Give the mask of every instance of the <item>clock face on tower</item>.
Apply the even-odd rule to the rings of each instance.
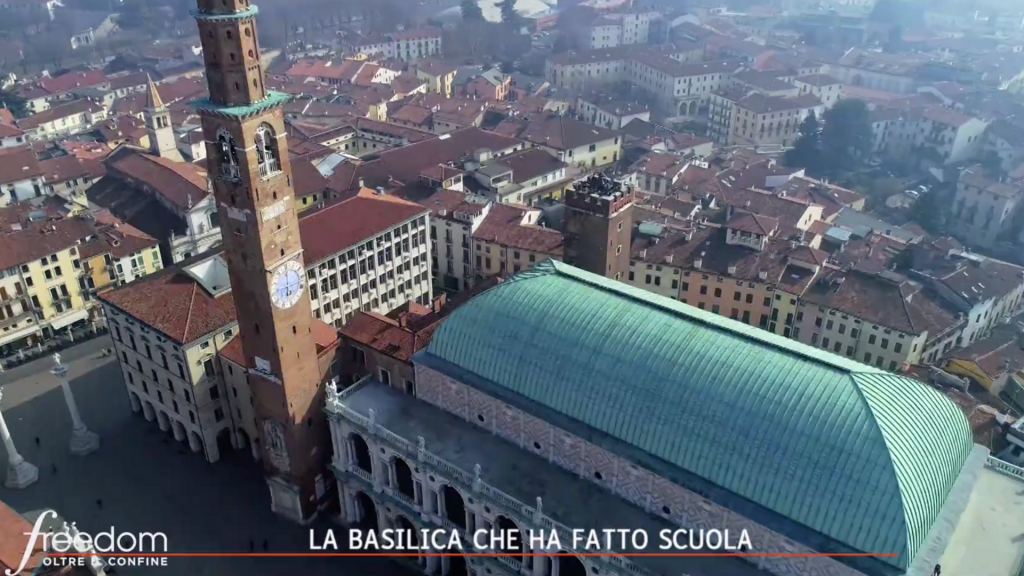
[[[302,287],[304,276],[304,271],[299,263],[293,260],[279,266],[272,275],[270,287],[272,303],[279,309],[286,309],[296,305],[302,293]]]

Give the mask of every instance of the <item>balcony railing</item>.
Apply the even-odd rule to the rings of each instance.
[[[280,172],[280,162],[276,159],[269,159],[259,165],[259,172],[261,177],[265,178]]]
[[[368,376],[341,392],[328,387],[327,411],[336,417],[342,417],[364,429],[366,433],[384,439],[396,452],[435,470],[468,489],[483,495],[506,509],[504,514],[521,525],[534,525],[544,530],[557,532],[560,542],[573,542],[572,529],[542,514],[538,509],[527,505],[431,453],[416,446],[400,436],[384,428],[343,404],[343,399],[371,382],[373,377]],[[653,576],[648,572],[622,556],[609,555],[599,558],[627,573],[639,576]],[[355,465],[347,467],[365,480],[372,482],[372,477]],[[455,529],[455,525],[441,516],[442,523],[446,528]],[[614,549],[601,551],[614,554]]]

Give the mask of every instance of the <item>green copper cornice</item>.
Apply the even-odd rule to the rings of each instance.
[[[204,114],[241,119],[251,117],[264,112],[269,109],[280,105],[290,100],[293,95],[274,91],[268,91],[267,97],[260,101],[248,105],[230,106],[219,105],[206,98],[191,102],[190,106],[197,110],[200,114]]]
[[[202,12],[198,10],[192,10],[191,15],[198,20],[211,21],[234,20],[254,17],[259,13],[257,5],[250,5],[247,9],[239,12],[218,14]]]

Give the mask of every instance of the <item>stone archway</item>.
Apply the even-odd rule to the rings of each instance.
[[[161,410],[157,410],[156,413],[157,418],[160,429],[165,432],[170,431],[171,428],[170,419],[166,413]]]
[[[198,433],[193,431],[188,434],[189,445],[191,450],[196,453],[201,453],[203,450],[203,443]]]
[[[186,436],[186,432],[184,427],[182,423],[176,420],[172,420],[172,427],[175,440],[180,441],[185,440]]]
[[[468,567],[464,556],[460,554],[448,557],[449,565],[447,576],[469,576]]]
[[[156,418],[153,406],[147,401],[142,401],[142,406],[143,414],[146,420],[152,422]]]
[[[507,534],[512,533],[517,533],[521,535],[526,534],[522,531],[520,531],[518,525],[512,520],[506,516],[500,515],[495,520],[494,524],[495,528]],[[522,536],[513,543],[506,542],[506,544],[512,544],[502,548],[501,552],[506,554],[516,560],[520,561],[524,552]]]
[[[558,562],[559,576],[588,576],[587,570],[583,563],[578,557],[573,555],[574,556],[559,556],[557,559]],[[562,553],[566,553],[568,552],[563,550]]]
[[[698,111],[698,101],[691,101],[688,106],[688,115],[693,116],[697,115]]]
[[[395,457],[393,465],[394,467],[394,474],[396,486],[399,492],[407,497],[411,500],[415,501],[415,487],[412,470],[405,460],[399,457]]]
[[[399,529],[407,532],[409,542],[414,546],[419,543],[417,531],[414,524],[409,519],[403,515],[398,515],[395,519],[395,526]]]
[[[352,433],[350,439],[352,444],[355,462],[359,468],[369,473],[373,474],[372,465],[372,459],[369,448],[365,440],[358,434]]]
[[[456,525],[464,529],[466,528],[466,517],[464,500],[458,490],[446,484],[442,490],[443,509],[444,517]]]
[[[357,521],[357,527],[366,530],[378,530],[378,518],[376,505],[372,498],[368,496],[365,492],[358,491],[355,496],[359,517]]]
[[[239,427],[236,431],[236,435],[238,447],[239,450],[242,450],[250,446],[249,437],[246,431]]]
[[[129,397],[131,408],[133,413],[137,413],[142,410],[142,406],[139,398],[137,394],[133,391],[129,391]]]

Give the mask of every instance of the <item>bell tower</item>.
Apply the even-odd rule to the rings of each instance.
[[[198,0],[197,20],[203,48],[210,98],[193,103],[200,116],[207,148],[208,167],[223,232],[224,255],[228,265],[243,348],[260,431],[261,452],[274,511],[303,524],[311,520],[317,512],[316,479],[326,450],[321,447],[326,436],[321,393],[321,377],[312,329],[312,319],[281,106],[289,96],[266,90],[255,21],[258,9],[247,0]]]

